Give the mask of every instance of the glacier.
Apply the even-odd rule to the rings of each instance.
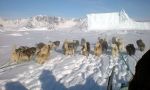
[[[122,9],[120,12],[104,13],[97,13],[87,14],[87,25],[88,31],[101,30],[150,30],[150,22],[138,22],[129,17],[127,13],[126,14],[125,10]]]

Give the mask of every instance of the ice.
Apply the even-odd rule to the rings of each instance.
[[[139,22],[135,21],[129,17],[125,11],[123,10],[119,11],[121,12],[104,13],[97,13],[87,14],[88,30],[91,31],[107,30],[150,30],[150,22]]]
[[[18,33],[13,33],[8,35],[17,36],[24,36],[22,34]]]

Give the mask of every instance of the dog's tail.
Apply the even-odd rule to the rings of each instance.
[[[13,59],[14,55],[15,52],[16,54],[16,45],[13,45],[11,50],[10,53],[10,58],[9,58],[12,62],[14,58]]]
[[[15,51],[17,46],[16,45],[15,43],[12,47],[12,52],[14,52]]]

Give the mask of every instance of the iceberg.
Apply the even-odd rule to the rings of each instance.
[[[97,13],[87,14],[87,27],[89,31],[98,30],[150,30],[150,22],[138,22],[130,18],[126,12],[124,11],[126,10],[121,10],[120,12],[104,13]]]

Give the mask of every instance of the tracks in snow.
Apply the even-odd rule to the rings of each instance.
[[[121,74],[119,73],[123,73],[122,70],[125,66],[121,61],[120,58],[117,58],[113,59],[112,56],[103,54],[101,57],[96,58],[92,55],[88,55],[90,56],[88,58],[81,55],[69,56],[58,55],[54,58],[49,60],[44,64],[41,66],[37,65],[36,67],[34,66],[29,66],[29,71],[27,71],[23,73],[18,75],[18,78],[12,80],[17,80],[24,84],[28,89],[31,89],[40,88],[41,84],[41,83],[39,80],[40,75],[41,75],[43,70],[47,70],[52,72],[52,73],[55,77],[57,82],[63,83],[65,87],[69,87],[68,88],[77,84],[83,84],[86,82],[86,78],[91,77],[95,80],[94,81],[100,85],[106,85],[107,83],[108,78],[111,74],[111,72],[114,66],[116,66],[115,73],[116,77],[124,77],[128,74]],[[124,68],[124,72],[126,72],[125,70]],[[48,76],[47,78],[49,78]]]

